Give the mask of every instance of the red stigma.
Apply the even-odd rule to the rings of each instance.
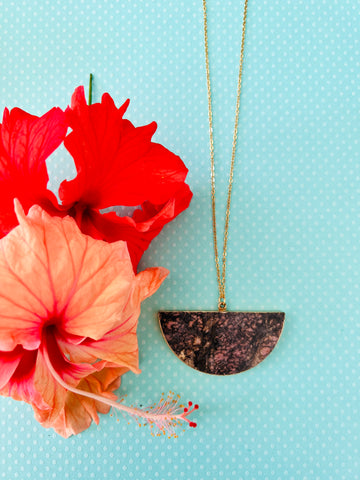
[[[191,414],[200,407],[198,406],[200,405],[196,404],[194,405],[190,400],[188,403],[188,407],[185,407],[184,410],[183,414],[181,415],[181,419],[187,422],[190,427],[195,428],[197,425],[198,424],[192,421],[188,418],[190,414]]]

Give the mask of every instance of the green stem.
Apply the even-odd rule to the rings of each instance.
[[[94,74],[90,73],[89,84],[89,91],[88,104],[91,105],[92,103],[92,89],[93,79],[93,75]]]

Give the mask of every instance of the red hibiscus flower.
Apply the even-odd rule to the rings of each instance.
[[[17,223],[11,206],[14,198],[19,198],[26,212],[32,204],[39,204],[50,214],[63,216],[67,214],[75,219],[82,232],[97,238],[111,242],[124,239],[127,243],[134,270],[136,271],[139,260],[151,241],[161,230],[163,226],[188,207],[192,194],[188,186],[184,183],[187,170],[181,159],[162,146],[151,141],[156,128],[155,122],[143,127],[134,127],[131,122],[123,118],[129,102],[118,109],[108,94],[103,95],[102,102],[90,105],[86,104],[83,87],[78,87],[73,94],[71,105],[64,114],[60,109],[54,109],[39,118],[17,109],[5,111],[0,133],[0,236],[9,232]],[[47,188],[48,178],[45,159],[63,142],[74,159],[78,175],[72,181],[63,181],[58,192],[63,205],[58,204],[54,195]],[[115,212],[101,213],[101,209],[116,206],[139,206],[132,216],[119,217]],[[73,130],[65,137],[68,125]]]

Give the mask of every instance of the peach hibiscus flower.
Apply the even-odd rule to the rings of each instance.
[[[98,412],[107,413],[111,407],[120,408],[136,418],[150,415],[118,403],[114,391],[120,386],[120,376],[129,369],[138,374],[138,349],[136,331],[141,302],[157,290],[168,272],[163,268],[149,268],[135,276],[125,241],[109,243],[86,236],[81,232],[72,218],[51,217],[39,205],[32,206],[26,217],[19,202],[15,200],[15,211],[19,225],[0,240],[0,394],[31,404],[37,420],[45,427],[51,427],[62,436],[67,437],[87,429],[92,421],[99,422]],[[185,420],[189,412],[177,413],[172,406],[167,418],[144,418],[162,429],[166,422]]]

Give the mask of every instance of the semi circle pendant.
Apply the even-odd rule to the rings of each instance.
[[[189,366],[204,373],[216,375],[230,375],[239,373],[254,367],[264,360],[272,351],[280,338],[286,314],[282,312],[230,312],[208,311],[160,311],[158,315],[161,329],[164,337],[171,350],[184,362]]]

